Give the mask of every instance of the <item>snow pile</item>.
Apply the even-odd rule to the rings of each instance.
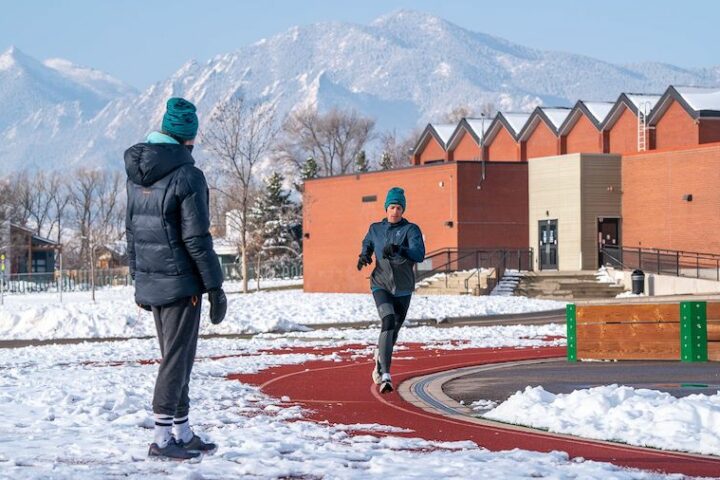
[[[370,294],[341,294],[307,293],[299,291],[284,291],[280,292],[261,292],[254,295],[231,297],[230,302],[242,304],[240,308],[247,316],[254,317],[265,316],[309,325],[314,324],[328,324],[350,322],[377,321],[377,309]],[[440,321],[447,318],[458,317],[483,316],[501,314],[534,312],[564,308],[565,302],[530,299],[522,297],[454,296],[449,295],[435,296],[414,295],[406,318],[413,319],[434,319]]]
[[[392,425],[334,425],[307,421],[301,408],[263,394],[255,387],[225,378],[232,373],[252,373],[281,364],[296,364],[311,360],[335,361],[335,357],[306,354],[262,355],[259,351],[294,342],[289,339],[245,341],[218,339],[201,341],[198,361],[193,368],[191,421],[197,431],[219,444],[218,452],[199,463],[146,462],[147,446],[153,436],[150,405],[157,366],[130,360],[156,357],[158,347],[153,339],[76,345],[71,356],[67,347],[51,346],[0,351],[0,414],[6,420],[0,424],[0,462],[3,478],[25,479],[124,478],[144,480],[167,478],[323,478],[352,479],[387,478],[407,479],[516,478],[650,479],[675,478],[578,459],[571,460],[562,452],[541,453],[518,450],[491,452],[469,442],[435,442],[392,435],[408,431]],[[235,354],[212,360],[208,358],[230,353]]]
[[[121,287],[96,292],[96,303],[91,302],[89,292],[73,292],[64,295],[64,302],[60,303],[57,294],[34,294],[9,296],[0,314],[0,336],[5,339],[19,339],[132,337],[155,336],[155,328],[152,314],[138,308],[133,301],[133,288]],[[348,322],[377,321],[377,310],[370,294],[321,294],[305,293],[299,290],[290,290],[228,295],[228,314],[224,322],[215,326],[204,320],[201,324],[201,333],[237,334],[304,330],[303,324],[332,324]],[[450,317],[479,316],[507,313],[517,313],[562,308],[564,303],[518,297],[428,296],[413,297],[408,319],[444,319]],[[209,305],[206,298],[203,304],[203,319],[208,319]]]
[[[598,270],[595,275],[598,282],[612,284],[616,284],[616,279],[610,275],[605,266],[601,266]]]
[[[637,389],[625,386],[609,385],[574,391],[569,394],[553,394],[540,387],[527,387],[524,391],[516,393],[507,400],[482,416],[489,419],[588,438],[622,442],[633,445],[704,454],[720,455],[720,393],[711,396],[700,394],[692,395],[678,399],[667,393],[648,389]]]
[[[426,349],[459,350],[470,348],[481,348],[561,346],[566,344],[566,326],[557,324],[542,325],[469,326],[448,328],[425,327],[409,328],[402,328],[399,335],[399,346],[395,349],[400,352],[403,343],[422,343]],[[378,327],[372,327],[363,329],[338,329],[316,330],[292,335],[297,338],[322,340],[333,339],[332,344],[336,346],[344,344],[367,344],[371,350],[377,342]],[[262,338],[281,338],[281,334],[264,334]]]
[[[4,339],[99,338],[116,337],[120,338],[154,336],[156,332],[152,314],[139,308],[135,303],[132,288],[120,287],[96,292],[96,303],[91,302],[90,292],[69,293],[64,295],[64,300],[61,304],[56,294],[34,294],[9,296],[0,314],[0,336]],[[204,319],[201,324],[201,333],[231,333],[236,334],[301,330],[306,328],[288,319],[262,315],[247,315],[241,302],[234,301],[238,296],[229,295],[228,313],[224,322],[216,327]],[[202,319],[209,318],[209,303],[205,300],[202,305]]]

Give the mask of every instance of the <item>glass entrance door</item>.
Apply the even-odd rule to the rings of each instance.
[[[543,220],[539,222],[539,258],[541,270],[558,270],[558,224],[557,220]]]

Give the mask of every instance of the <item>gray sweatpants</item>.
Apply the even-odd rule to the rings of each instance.
[[[399,332],[405,320],[410,305],[411,295],[403,296],[394,296],[390,293],[384,290],[374,290],[373,295],[382,324],[378,342],[378,372],[381,374],[390,372],[392,357],[394,346],[397,341]]]
[[[154,318],[162,356],[154,391],[153,402],[153,413],[168,415],[178,418],[188,415],[189,411],[189,383],[197,346],[201,307],[201,296],[184,298],[167,305],[152,308]]]

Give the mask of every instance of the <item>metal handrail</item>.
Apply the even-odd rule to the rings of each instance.
[[[619,266],[625,269],[639,269],[658,274],[691,278],[720,280],[720,255],[716,254],[692,252],[664,249],[647,249],[639,248],[606,246],[601,249],[604,256],[612,260],[612,262],[605,261],[606,265]],[[637,255],[637,261],[633,263],[627,259],[633,255]]]
[[[416,268],[416,283],[424,279],[441,272],[446,274],[445,279],[446,287],[448,283],[448,273],[452,271],[451,266],[466,263],[468,259],[474,257],[473,268],[473,272],[468,279],[475,275],[479,275],[479,268],[486,267],[491,267],[496,269],[498,276],[498,280],[504,273],[507,263],[513,259],[507,255],[517,255],[518,269],[522,271],[525,261],[528,268],[531,268],[532,263],[533,249],[511,249],[505,248],[483,249],[469,249],[447,248],[433,251],[425,257],[425,261],[442,256],[447,256],[447,261],[436,267],[426,271],[418,272]],[[466,291],[469,289],[469,280],[464,282]]]

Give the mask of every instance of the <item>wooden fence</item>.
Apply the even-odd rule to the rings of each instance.
[[[567,322],[568,360],[678,360],[689,362],[720,361],[720,303],[694,302],[660,304],[583,306],[567,305]]]

